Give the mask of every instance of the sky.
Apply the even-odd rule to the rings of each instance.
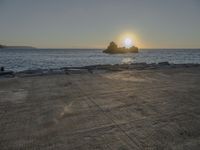
[[[141,48],[200,48],[200,0],[0,0],[0,44],[11,45],[26,45],[41,48],[105,48],[110,41],[115,41],[119,44],[121,38],[127,35],[132,35],[134,44]]]

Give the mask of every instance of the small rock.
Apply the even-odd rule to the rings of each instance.
[[[157,64],[159,65],[170,65],[169,62],[161,62],[159,63]]]

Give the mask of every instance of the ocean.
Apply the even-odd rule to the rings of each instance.
[[[0,49],[0,67],[4,66],[6,70],[20,71],[24,70],[45,69],[50,69],[66,67],[78,67],[91,65],[106,64],[113,64],[134,63],[138,63],[142,62],[151,63],[167,62],[176,64],[180,64],[191,63],[200,64],[200,49],[142,49],[139,53],[135,54],[131,53],[125,54],[119,54],[113,55],[102,53],[102,50],[96,49]]]

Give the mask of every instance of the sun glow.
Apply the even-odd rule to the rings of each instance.
[[[129,48],[133,46],[133,43],[132,39],[127,37],[126,39],[125,37],[123,44],[125,48]]]
[[[117,44],[121,47],[129,48],[133,46],[140,47],[142,47],[142,45],[140,41],[140,39],[136,33],[131,31],[127,31],[125,32],[124,32],[118,36],[116,40]]]

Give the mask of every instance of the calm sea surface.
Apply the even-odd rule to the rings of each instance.
[[[20,71],[30,69],[36,69],[40,68],[44,69],[55,68],[67,67],[71,66],[75,67],[91,65],[102,64],[113,64],[132,63],[137,62],[156,63],[166,61],[177,64],[188,63],[196,63],[200,64],[200,49],[153,49],[149,50],[145,49],[139,51],[141,52],[137,54],[123,54],[111,55],[102,53],[102,50],[90,49],[78,49],[80,50],[74,49],[0,49],[0,66],[4,66],[7,69],[16,71]]]

